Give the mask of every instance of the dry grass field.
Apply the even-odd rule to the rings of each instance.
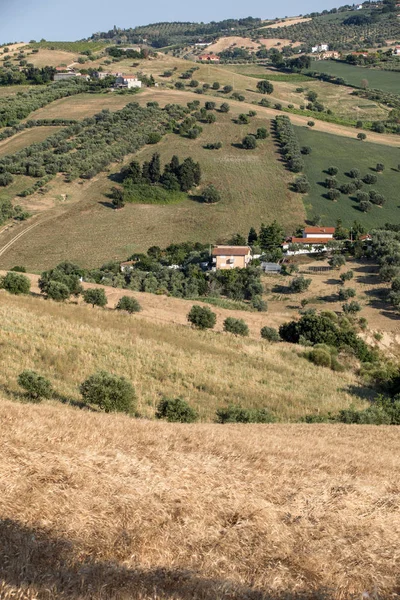
[[[0,596],[5,599],[132,600],[338,600],[369,598],[383,600],[398,598],[400,444],[396,427],[307,425],[179,425],[136,420],[127,417],[91,413],[65,407],[26,405],[0,400],[1,477],[0,482]]]
[[[226,37],[222,37],[215,43],[207,47],[207,52],[212,53],[218,53],[234,47],[244,48],[250,51],[257,51],[261,46],[265,46],[269,49],[274,47],[275,48],[281,46],[292,45],[292,43],[291,39],[264,38],[254,41],[249,38],[234,36],[230,36]],[[295,47],[300,44],[297,42],[293,45]]]
[[[299,23],[305,23],[312,20],[311,18],[301,17],[290,17],[281,21],[265,25],[264,28],[269,28],[273,29],[283,27],[287,27],[298,24]]]
[[[279,419],[293,421],[311,413],[336,412],[351,405],[363,408],[370,392],[361,385],[352,371],[338,373],[315,366],[301,356],[301,348],[285,344],[268,344],[259,338],[259,326],[277,324],[277,319],[266,314],[246,313],[216,309],[218,316],[218,330],[214,332],[199,332],[189,327],[185,319],[193,302],[134,293],[143,307],[143,312],[134,315],[122,314],[109,310],[71,304],[62,305],[37,297],[11,297],[5,292],[0,292],[0,353],[2,368],[0,372],[0,391],[10,399],[21,398],[16,376],[25,368],[34,369],[51,379],[57,394],[52,404],[80,402],[78,385],[93,372],[103,369],[127,377],[135,386],[138,398],[138,411],[143,416],[153,418],[156,406],[162,397],[182,397],[198,410],[202,421],[214,421],[216,409],[233,403],[252,408],[269,408]],[[253,338],[239,338],[221,332],[223,319],[229,316],[243,317],[251,326]],[[122,295],[127,292],[112,290]]]
[[[37,127],[26,130],[0,142],[0,157],[8,154],[12,154],[31,144],[43,141],[45,139],[58,131],[61,127],[53,126],[44,126],[42,127]]]
[[[46,119],[61,118],[82,119],[99,112],[104,109],[115,111],[122,109],[130,102],[137,101],[137,97],[129,94],[123,95],[111,93],[101,94],[81,94],[57,100],[38,110],[33,112],[29,115],[29,119]]]

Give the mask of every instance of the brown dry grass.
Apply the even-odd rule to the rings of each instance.
[[[362,408],[367,404],[352,392],[359,388],[358,378],[350,371],[341,374],[314,366],[301,356],[301,349],[291,345],[281,344],[270,345],[259,338],[260,326],[279,323],[278,317],[217,309],[218,323],[217,332],[199,332],[187,326],[186,317],[193,302],[150,295],[117,291],[109,289],[111,303],[116,301],[118,295],[134,295],[143,307],[143,312],[133,315],[122,314],[104,309],[93,309],[85,305],[60,304],[33,297],[15,298],[2,291],[0,307],[0,387],[11,399],[18,395],[17,376],[24,368],[31,368],[51,378],[61,400],[68,402],[79,401],[78,385],[94,371],[104,369],[125,376],[131,380],[137,390],[139,411],[143,416],[153,417],[155,408],[162,397],[182,397],[199,410],[202,421],[213,421],[217,408],[232,403],[255,408],[267,407],[283,420],[296,420],[311,412],[335,412],[352,404]],[[251,327],[253,337],[247,339],[221,333],[223,319],[228,316],[243,317]],[[369,392],[360,387],[361,395]]]
[[[51,406],[29,406],[0,401],[1,476],[0,481],[0,573],[2,598],[92,600],[269,600],[370,598],[388,599],[398,597],[400,443],[395,427],[278,425],[260,426],[177,425],[133,420],[126,417],[96,414]]]
[[[305,23],[312,20],[311,18],[299,17],[295,17],[291,18],[288,18],[283,21],[275,23],[265,25],[263,28],[267,28],[274,29],[282,27],[287,27],[298,24],[299,23]]]
[[[30,114],[28,119],[43,119],[62,118],[81,119],[99,112],[104,109],[108,109],[112,111],[116,111],[125,107],[128,103],[136,101],[136,97],[128,94],[124,95],[114,94],[110,92],[109,94],[81,94],[58,100]]]
[[[273,47],[292,45],[292,41],[290,39],[264,38],[254,41],[250,38],[235,36],[221,37],[218,41],[206,48],[208,53],[218,53],[233,47],[244,48],[253,51],[257,50],[263,45],[269,49]],[[300,45],[297,41],[293,46]]]
[[[48,126],[44,126],[42,127],[38,127],[26,130],[0,142],[0,156],[2,156],[15,153],[29,145],[42,141],[51,135],[59,131],[60,127]]]

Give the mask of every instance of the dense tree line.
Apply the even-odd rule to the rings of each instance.
[[[260,279],[260,270],[256,267],[250,267],[246,269],[233,269],[229,270],[209,271],[210,261],[210,246],[197,243],[173,244],[164,250],[157,247],[150,247],[146,255],[136,254],[129,258],[134,261],[131,268],[121,273],[119,263],[109,263],[99,269],[88,272],[85,276],[85,280],[143,292],[168,294],[179,298],[212,297],[224,296],[234,300],[248,300],[256,305],[262,293],[262,287]]]
[[[288,169],[294,173],[298,173],[302,171],[304,167],[304,163],[302,157],[301,148],[294,129],[289,117],[280,115],[275,118],[274,123],[275,131],[280,145],[282,154],[286,162]]]
[[[19,121],[28,117],[30,113],[51,103],[59,99],[82,93],[89,90],[89,83],[77,80],[75,81],[63,81],[55,83],[43,89],[37,89],[22,92],[18,92],[15,96],[9,96],[0,99],[0,127],[12,127],[18,124]]]
[[[166,164],[162,171],[159,153],[154,153],[150,161],[145,161],[141,166],[138,161],[134,161],[122,170],[121,175],[128,190],[131,185],[144,184],[150,184],[161,185],[166,189],[172,191],[182,191],[187,192],[194,186],[200,185],[201,177],[201,169],[200,164],[195,162],[189,157],[180,162],[178,156],[174,155],[169,163]]]
[[[54,75],[56,73],[56,69],[51,66],[46,66],[42,68],[38,68],[31,65],[21,69],[17,67],[0,68],[0,86],[21,85],[25,84],[36,85],[42,85],[53,81]]]
[[[0,133],[0,141],[11,137],[18,133],[31,128],[43,126],[66,126],[75,124],[77,121],[73,119],[57,118],[55,119],[42,119],[30,120],[24,123],[20,123],[12,127],[3,129]]]

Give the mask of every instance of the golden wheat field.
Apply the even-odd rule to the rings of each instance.
[[[368,426],[292,425],[184,425],[161,423],[45,405],[25,405],[1,400],[0,551],[0,597],[4,599],[149,600],[221,600],[398,598],[400,445],[397,428]]]

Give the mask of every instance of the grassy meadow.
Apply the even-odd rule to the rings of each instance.
[[[397,192],[400,184],[400,174],[398,167],[400,160],[400,154],[399,149],[372,143],[362,142],[354,139],[344,138],[301,127],[296,127],[296,132],[301,146],[309,146],[313,149],[310,155],[304,156],[305,168],[304,172],[307,176],[311,185],[311,191],[304,199],[308,215],[320,214],[326,224],[334,224],[340,217],[345,225],[349,225],[355,220],[359,220],[366,228],[372,228],[389,222],[398,223],[400,215],[399,200]],[[323,196],[327,191],[323,183],[328,175],[324,171],[331,166],[335,166],[340,170],[336,177],[340,184],[352,181],[346,174],[351,168],[358,168],[364,177],[367,173],[375,174],[375,167],[378,162],[385,164],[385,172],[377,174],[378,180],[376,184],[363,186],[362,191],[368,191],[374,189],[385,196],[386,202],[383,207],[373,206],[371,212],[365,214],[359,210],[356,198],[342,195],[335,203]]]
[[[368,88],[379,89],[385,92],[394,93],[399,93],[400,87],[400,73],[362,67],[328,59],[327,61],[312,61],[311,70],[327,73],[342,78],[350,85],[356,87],[362,87],[362,80],[368,80]]]
[[[80,120],[93,115],[104,109],[108,109],[113,112],[124,108],[128,103],[137,101],[137,94],[121,94],[109,92],[110,93],[91,94],[89,93],[79,94],[57,100],[33,112],[29,115],[29,119],[44,119],[67,118]]]
[[[24,131],[4,140],[0,141],[0,157],[15,153],[29,145],[40,142],[59,131],[61,127],[55,126],[43,126],[24,130]]]
[[[0,388],[10,399],[21,399],[20,390],[16,382],[18,374],[24,369],[34,369],[52,380],[58,397],[51,402],[58,405],[60,401],[74,404],[80,400],[78,385],[92,373],[102,369],[127,377],[135,386],[138,398],[138,411],[142,416],[153,418],[156,406],[163,397],[182,397],[198,410],[202,421],[213,421],[218,407],[234,403],[253,408],[268,407],[280,420],[297,420],[306,414],[339,410],[351,406],[364,407],[366,402],[352,392],[358,387],[357,377],[351,372],[338,373],[315,366],[302,357],[298,347],[284,344],[271,345],[256,338],[244,339],[220,332],[198,332],[180,323],[174,324],[167,313],[163,313],[164,299],[153,295],[149,300],[137,295],[145,308],[148,302],[159,302],[153,318],[145,311],[134,316],[91,307],[71,304],[62,305],[36,297],[12,297],[1,291],[0,316],[0,355],[1,359]],[[176,311],[183,310],[186,315],[192,303],[173,299]],[[272,323],[267,314],[254,314],[260,325]],[[218,308],[218,315],[232,316],[232,312]],[[252,315],[244,313],[245,320],[251,321]],[[163,314],[168,322],[161,322]]]
[[[66,257],[86,267],[94,267],[113,259],[124,259],[135,251],[144,251],[154,244],[164,247],[173,242],[193,241],[212,242],[222,241],[237,232],[247,235],[251,226],[258,227],[262,221],[269,222],[276,217],[289,232],[299,223],[304,222],[305,212],[301,198],[288,189],[292,178],[280,160],[272,136],[259,142],[257,150],[247,151],[238,147],[244,135],[251,132],[255,133],[258,127],[270,127],[269,118],[253,117],[249,125],[237,125],[232,114],[217,113],[217,122],[211,125],[202,123],[203,133],[194,141],[171,133],[155,146],[147,146],[134,156],[140,161],[148,160],[155,151],[161,154],[162,163],[168,162],[175,153],[183,160],[187,155],[200,162],[203,174],[202,185],[213,183],[221,192],[222,200],[213,206],[199,202],[198,192],[178,204],[167,205],[147,204],[128,204],[120,211],[111,210],[108,194],[115,184],[113,172],[119,172],[122,165],[118,164],[107,174],[101,173],[91,181],[81,181],[66,185],[61,175],[50,183],[50,190],[44,198],[51,202],[62,194],[68,194],[69,202],[63,208],[63,214],[56,219],[43,223],[30,232],[0,259],[0,265],[8,269],[15,264],[25,264],[30,271],[38,271],[55,265]],[[223,142],[223,148],[217,151],[203,149],[205,144],[218,141]],[[25,204],[28,211],[30,202],[35,203],[36,197],[30,197]]]

